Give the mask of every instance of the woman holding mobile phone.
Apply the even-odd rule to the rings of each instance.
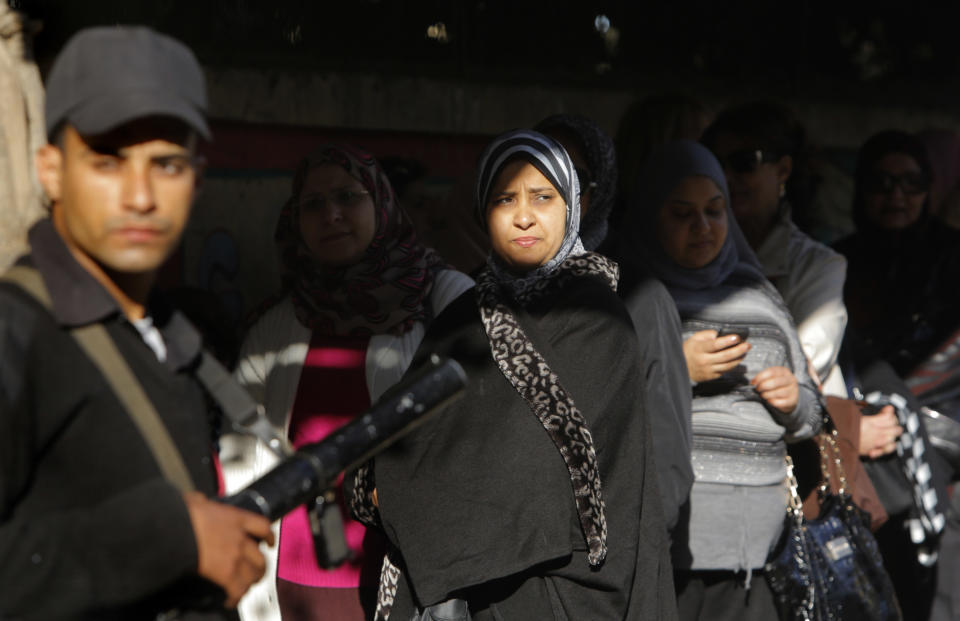
[[[810,237],[794,223],[794,214],[804,215],[810,196],[806,131],[787,108],[774,102],[756,101],[725,109],[705,131],[702,142],[710,148],[722,165],[729,188],[732,210],[765,275],[779,292],[795,321],[802,346],[813,365],[826,394],[846,396],[846,387],[836,362],[848,319],[842,296],[847,263],[840,254]]]
[[[673,554],[680,619],[691,620],[729,618],[765,620],[777,617],[772,595],[763,576],[763,565],[780,536],[788,500],[785,463],[786,443],[811,437],[819,428],[822,415],[816,387],[807,373],[807,363],[790,316],[779,294],[763,276],[760,266],[732,216],[725,177],[718,161],[705,147],[691,140],[670,143],[654,152],[643,171],[626,221],[645,264],[668,288],[677,305],[682,322],[685,354],[693,390],[692,412],[694,485],[691,492],[689,520],[678,530],[687,536],[676,539]]]

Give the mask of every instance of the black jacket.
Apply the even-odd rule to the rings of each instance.
[[[666,527],[672,531],[678,523],[694,481],[694,474],[691,462],[692,430],[692,396],[691,383],[683,350],[682,324],[673,298],[662,283],[625,260],[621,264],[623,273],[618,291],[632,319],[638,342],[640,360],[645,381],[646,409],[650,423]]]
[[[598,459],[608,527],[608,555],[600,569],[591,569],[565,462],[536,416],[494,363],[472,290],[461,295],[433,322],[410,368],[434,351],[453,357],[463,365],[469,380],[465,395],[393,447],[375,458],[380,513],[387,535],[402,556],[406,571],[391,618],[408,619],[411,604],[430,605],[452,596],[468,600],[473,619],[673,619],[676,613],[671,571],[643,394],[644,381],[631,320],[614,292],[597,278],[581,277],[526,308],[511,308],[523,329],[581,411],[591,431]]]
[[[0,571],[0,619],[155,619],[158,612],[196,600],[195,595],[216,593],[215,586],[196,576],[196,545],[188,512],[179,492],[163,478],[145,442],[108,385],[69,333],[68,327],[95,322],[103,324],[162,417],[199,491],[215,496],[217,488],[207,407],[202,390],[191,373],[200,352],[200,337],[180,315],[153,304],[150,311],[168,346],[167,362],[161,364],[134,327],[123,316],[112,297],[74,259],[48,220],[43,220],[30,231],[32,254],[21,261],[39,269],[53,299],[53,315],[15,285],[0,282]],[[222,610],[182,616],[186,618],[224,618]]]
[[[919,222],[905,230],[896,232],[867,229],[837,242],[835,249],[846,257],[848,264],[843,298],[849,313],[848,329],[851,334],[843,346],[852,349],[857,359],[881,358],[889,362],[900,377],[906,377],[950,337],[960,326],[960,233],[925,215]]]

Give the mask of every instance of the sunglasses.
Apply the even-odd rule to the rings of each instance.
[[[888,194],[892,193],[895,187],[899,186],[905,195],[918,195],[929,191],[930,179],[923,172],[906,172],[899,175],[894,175],[878,170],[872,172],[865,178],[864,183],[866,190],[871,193]]]
[[[748,174],[756,171],[759,165],[763,163],[773,163],[779,160],[779,156],[772,151],[759,149],[744,149],[721,156],[717,157],[724,169],[729,169],[736,173],[743,174]]]

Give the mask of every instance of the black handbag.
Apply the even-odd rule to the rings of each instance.
[[[822,500],[820,514],[815,520],[804,519],[791,457],[786,457],[791,497],[785,521],[784,533],[765,567],[765,573],[782,619],[793,621],[900,621],[902,617],[890,579],[884,568],[877,544],[868,528],[869,517],[852,502],[839,458],[839,451],[832,430],[822,434],[827,441],[820,445],[822,483],[820,487]],[[823,444],[831,446],[841,486],[836,494],[831,492],[827,454]]]

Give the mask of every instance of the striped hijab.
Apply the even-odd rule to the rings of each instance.
[[[495,139],[485,150],[480,160],[476,190],[476,216],[485,231],[487,227],[486,214],[492,186],[501,171],[508,162],[518,158],[526,160],[538,169],[564,198],[566,205],[566,220],[564,237],[556,255],[544,265],[521,275],[513,274],[495,254],[491,253],[487,263],[502,285],[512,291],[515,296],[521,296],[538,282],[554,273],[569,256],[584,254],[585,250],[579,236],[580,216],[580,187],[573,163],[566,151],[554,140],[536,131],[521,129],[508,132]]]

